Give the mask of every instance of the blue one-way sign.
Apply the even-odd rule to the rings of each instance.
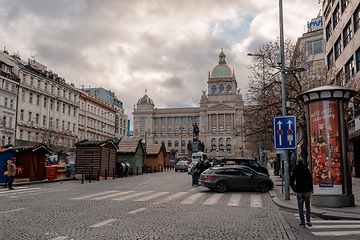
[[[280,117],[274,117],[274,145],[276,150],[289,149],[296,149],[297,145],[296,130],[296,116],[282,116]]]

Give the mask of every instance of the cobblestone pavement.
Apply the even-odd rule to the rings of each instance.
[[[73,181],[50,183],[27,186],[19,186],[14,190],[0,189],[0,216],[1,220],[0,229],[1,239],[145,239],[295,239],[294,235],[277,206],[273,203],[268,193],[250,192],[229,192],[222,194],[212,192],[202,187],[191,187],[191,176],[186,173],[163,172],[104,181],[94,181],[90,182]]]

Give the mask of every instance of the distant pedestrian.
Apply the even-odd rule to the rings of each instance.
[[[209,161],[210,160],[205,160],[205,167],[204,171],[209,168],[211,167],[211,165]]]
[[[9,180],[8,174],[8,170],[7,166],[10,161],[11,160],[6,160],[6,161],[3,166],[3,170],[5,178],[5,182],[4,187],[7,187],[7,184]]]
[[[310,199],[313,188],[312,176],[308,168],[304,164],[300,158],[297,163],[297,164],[292,173],[290,181],[291,187],[297,195],[297,199],[299,215],[301,223],[300,224],[301,227],[305,228],[304,210],[303,207],[305,201],[306,213],[306,218],[307,224],[310,228],[312,225],[311,220]]]
[[[7,166],[8,172],[8,178],[9,176],[8,184],[8,188],[9,190],[13,190],[14,188],[12,186],[16,173],[16,167],[15,163],[16,159],[15,157],[12,157],[10,162],[9,162]]]

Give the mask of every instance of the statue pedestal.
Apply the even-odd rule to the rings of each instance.
[[[191,144],[192,150],[192,152],[198,152],[199,150],[199,143],[197,140],[196,142],[192,142]]]

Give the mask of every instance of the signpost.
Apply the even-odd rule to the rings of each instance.
[[[279,117],[274,117],[274,148],[277,150],[296,149],[297,145],[296,130],[296,116],[283,116]]]

